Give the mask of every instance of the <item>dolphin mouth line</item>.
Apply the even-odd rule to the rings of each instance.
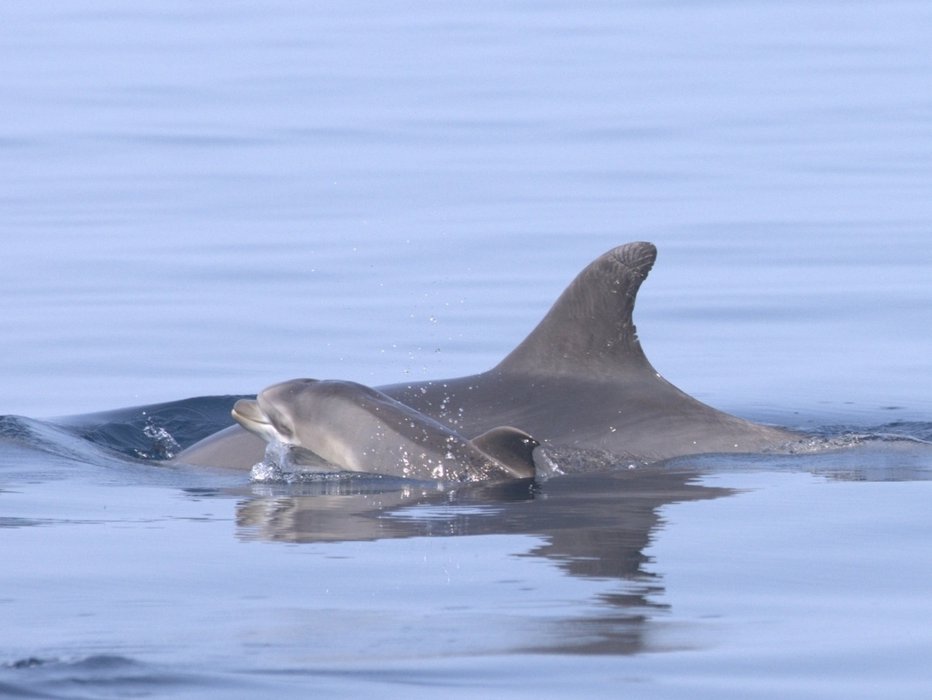
[[[271,422],[255,400],[241,399],[236,402],[231,412],[232,417],[241,425],[245,428],[253,432],[264,433],[272,429],[273,427]]]

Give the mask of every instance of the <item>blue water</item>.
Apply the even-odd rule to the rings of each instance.
[[[932,563],[928,543],[932,466],[932,117],[932,7],[923,2],[434,3],[226,4],[84,2],[7,3],[0,12],[0,323],[0,563],[0,696],[109,697],[508,696],[926,698],[932,690]],[[687,458],[653,468],[551,478],[534,492],[480,487],[450,493],[371,480],[341,485],[251,483],[245,474],[168,467],[102,448],[38,419],[204,396],[247,393],[292,376],[334,377],[375,385],[475,373],[493,365],[527,334],[574,275],[601,252],[629,240],[653,240],[660,252],[634,315],[646,354],[663,375],[695,397],[743,416],[791,427],[872,436],[839,452],[813,455]]]

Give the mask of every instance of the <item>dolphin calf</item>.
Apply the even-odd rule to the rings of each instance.
[[[533,451],[540,444],[528,434],[511,427],[496,427],[469,441],[446,426],[374,389],[354,382],[334,380],[297,379],[274,385],[260,392],[256,400],[242,399],[236,402],[231,415],[242,427],[268,441],[301,447],[342,470],[391,474],[404,477],[459,482],[493,480],[507,478],[532,478],[535,474]]]
[[[573,280],[533,331],[495,367],[479,374],[457,378],[396,384],[378,388],[383,394],[465,436],[476,436],[500,425],[514,425],[535,436],[545,446],[602,450],[623,459],[658,460],[690,454],[729,452],[756,452],[776,448],[800,438],[793,432],[750,422],[717,410],[694,399],[667,381],[651,366],[640,345],[633,320],[636,295],[656,260],[656,248],[648,242],[634,242],[614,248],[594,260]],[[196,464],[248,468],[263,458],[264,441],[235,425],[199,441],[177,455],[174,461]]]

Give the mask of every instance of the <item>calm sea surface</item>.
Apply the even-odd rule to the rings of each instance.
[[[390,696],[406,697],[926,698],[932,689],[932,250],[932,6],[927,2],[539,2],[141,3],[64,1],[4,4],[0,21],[0,696],[53,698]],[[60,430],[45,418],[211,395],[249,393],[291,377],[344,378],[372,385],[471,374],[493,366],[529,332],[576,273],[603,251],[630,240],[650,240],[660,248],[656,266],[641,291],[635,317],[646,354],[667,379],[707,403],[752,419],[841,436],[847,450],[813,455],[685,458],[657,467],[553,478],[534,491],[478,487],[454,493],[370,480],[338,484],[252,484],[246,474],[184,469],[129,459]]]

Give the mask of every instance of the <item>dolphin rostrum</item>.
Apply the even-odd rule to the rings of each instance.
[[[511,427],[496,427],[468,441],[448,427],[374,389],[353,382],[334,380],[297,379],[274,385],[260,392],[256,400],[242,399],[236,402],[232,412],[234,419],[246,429],[270,442],[301,447],[341,470],[390,474],[409,478],[432,479],[451,482],[483,481],[507,478],[532,478],[535,474],[533,451],[540,444],[528,434]]]
[[[689,454],[729,452],[754,452],[777,448],[800,437],[792,432],[753,423],[717,410],[694,399],[665,380],[650,364],[640,345],[632,318],[637,292],[655,262],[656,248],[648,242],[634,242],[611,249],[591,263],[573,280],[535,329],[498,365],[483,373],[459,378],[396,384],[379,388],[382,393],[469,438],[500,425],[514,425],[535,436],[544,446],[601,450],[624,459],[659,460]],[[177,455],[175,462],[247,468],[262,459],[265,443],[236,425],[203,439]]]

